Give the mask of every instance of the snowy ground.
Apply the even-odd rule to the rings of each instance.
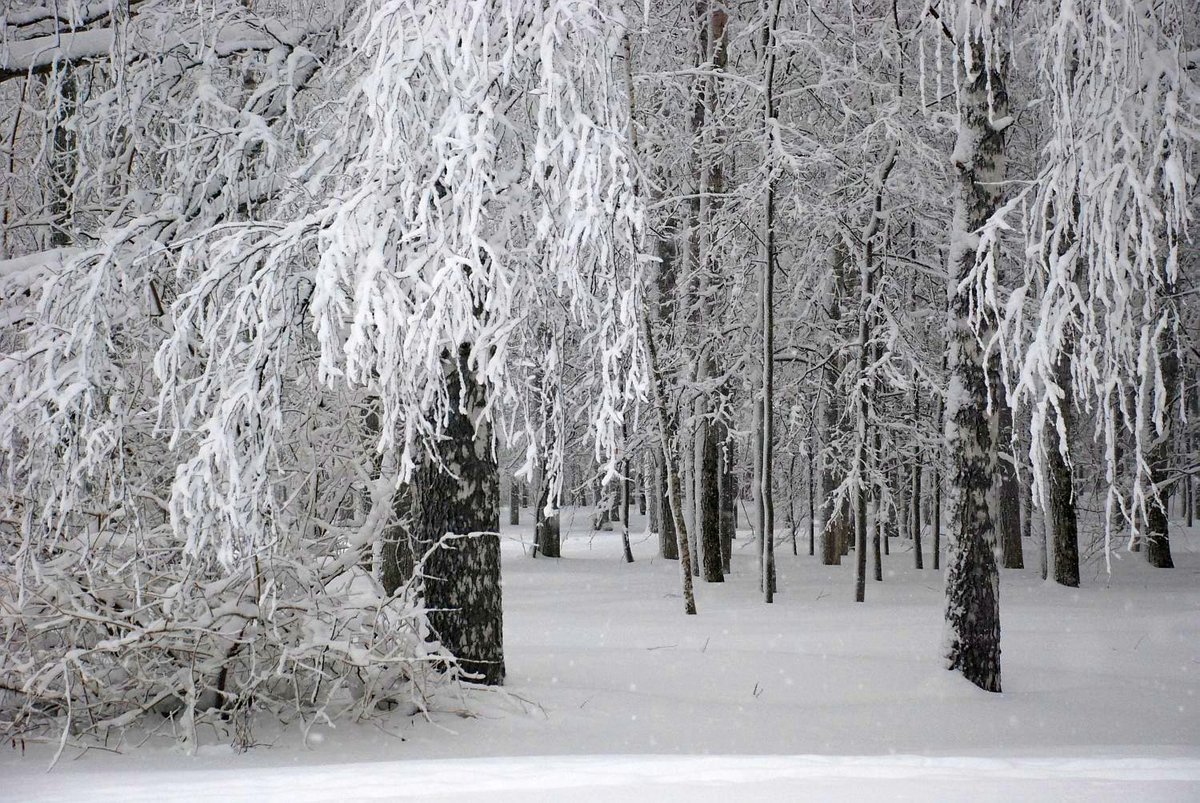
[[[152,742],[123,754],[69,751],[51,774],[44,773],[52,750],[42,744],[0,753],[0,800],[244,799],[304,801],[410,797],[503,800],[610,800],[887,799],[1200,800],[1200,528],[1173,537],[1176,570],[1152,571],[1137,557],[1116,561],[1112,577],[1091,566],[1079,591],[1043,584],[1034,569],[1002,573],[1003,695],[985,694],[943,669],[940,659],[942,582],[940,572],[914,570],[907,545],[897,544],[885,562],[885,582],[869,584],[864,606],[852,603],[852,566],[829,567],[780,545],[780,593],[773,607],[759,603],[751,544],[735,542],[734,574],[724,585],[697,584],[698,617],[683,616],[677,563],[655,559],[655,541],[635,535],[635,564],[622,564],[618,533],[588,534],[580,512],[559,560],[528,559],[521,545],[529,527],[504,530],[507,687],[473,695],[468,716],[454,699],[431,722],[407,717],[376,725],[314,729],[307,745],[294,733],[242,756],[212,745],[191,756]]]

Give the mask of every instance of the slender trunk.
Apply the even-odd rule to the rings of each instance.
[[[77,165],[76,131],[69,124],[75,115],[77,106],[77,90],[73,67],[65,64],[60,67],[61,73],[60,84],[57,90],[58,102],[55,106],[49,156],[49,182],[52,186],[50,207],[51,225],[49,244],[51,248],[60,248],[70,245],[74,240],[74,189],[78,172]]]
[[[1020,523],[1020,491],[1015,464],[1012,411],[998,380],[993,379],[994,405],[998,415],[998,461],[995,482],[995,492],[997,500],[997,524],[1002,564],[1006,569],[1020,569],[1024,567],[1023,560]]]
[[[921,455],[918,442],[911,466],[911,506],[909,523],[910,529],[910,535],[913,545],[915,569],[923,570],[922,533],[922,474]],[[917,373],[914,368],[913,375],[913,428],[915,433],[920,429],[920,392]]]
[[[941,533],[942,511],[942,483],[941,472],[939,468],[935,468],[933,476],[933,500],[931,516],[932,562],[932,568],[935,572],[941,569]]]
[[[626,563],[633,563],[634,559],[631,548],[629,525],[629,517],[631,490],[631,485],[628,480],[622,479],[621,483],[622,495],[621,512],[623,556]],[[628,470],[629,465],[627,460],[625,463],[625,469]]]
[[[649,316],[644,308],[639,311],[639,318],[643,344],[649,370],[653,405],[657,419],[660,439],[664,446],[664,462],[667,490],[672,516],[677,528],[682,580],[682,589],[686,614],[693,615],[697,612],[692,585],[691,558],[679,489],[679,483],[671,448],[671,430],[668,424],[665,395]]]
[[[643,460],[644,465],[641,479],[643,487],[642,496],[646,504],[645,512],[649,518],[649,531],[657,534],[661,531],[660,510],[661,500],[658,462],[654,451],[647,450]]]
[[[914,567],[919,570],[924,568],[922,537],[922,512],[921,508],[922,492],[922,468],[919,462],[915,462],[911,468],[912,498],[912,508],[910,512],[910,531],[914,554]]]
[[[665,452],[661,452],[658,461],[658,475],[657,479],[659,486],[658,500],[660,505],[659,510],[660,527],[659,531],[660,553],[663,558],[669,560],[679,560],[678,539],[674,523],[675,522],[668,488],[667,469],[667,460]]]
[[[821,557],[823,565],[839,565],[843,554],[842,545],[845,539],[846,517],[842,512],[846,506],[835,502],[835,494],[843,478],[835,468],[835,453],[833,444],[841,425],[840,391],[837,384],[841,373],[840,361],[836,356],[826,361],[822,370],[823,388],[821,404],[822,418],[821,480],[820,484],[822,521],[820,529]],[[830,269],[833,275],[833,290],[827,312],[833,329],[837,332],[841,318],[840,303],[845,250],[839,243],[830,249]]]
[[[872,531],[872,550],[873,576],[875,581],[882,582],[883,578],[882,569],[881,542],[886,539],[884,533],[886,516],[884,512],[880,493],[877,491],[872,495],[870,515],[873,522]]]
[[[723,434],[720,456],[721,463],[719,472],[720,486],[719,492],[721,509],[720,515],[722,571],[727,574],[731,572],[731,563],[732,543],[736,526],[737,480],[735,472],[735,445],[726,428],[722,425],[720,430]]]
[[[865,598],[867,523],[868,487],[872,458],[868,445],[871,398],[874,383],[868,378],[868,367],[871,351],[873,306],[875,293],[875,241],[880,225],[884,188],[896,162],[897,151],[893,145],[885,156],[876,179],[876,192],[872,215],[862,236],[865,247],[860,273],[860,299],[857,372],[859,387],[857,416],[856,467],[858,481],[857,490],[856,601],[863,602]],[[882,580],[882,573],[878,531],[872,538],[876,580]],[[878,432],[874,440],[878,447]]]
[[[768,176],[764,204],[764,256],[761,279],[763,380],[762,385],[762,462],[760,488],[763,544],[762,585],[765,603],[773,603],[776,587],[776,576],[774,550],[773,470],[774,319],[775,237],[775,186],[774,169],[769,160],[776,149],[771,142],[766,147],[764,155],[767,161]],[[763,47],[766,54],[766,72],[764,84],[764,128],[769,137],[774,138],[776,116],[774,90],[776,56],[775,27],[779,13],[780,0],[773,0],[763,30]]]
[[[789,531],[789,536],[792,546],[793,556],[798,555],[798,529],[795,514],[795,466],[797,454],[793,453],[790,457],[787,488],[787,524]]]
[[[509,525],[516,526],[520,524],[521,489],[519,481],[514,477],[511,482],[509,496],[510,506]]]
[[[637,506],[639,515],[646,516],[648,511],[647,502],[647,488],[644,467],[640,467],[637,476],[636,482],[637,494]]]
[[[815,453],[811,437],[810,437],[807,472],[808,485],[807,492],[808,514],[808,556],[815,556]]]

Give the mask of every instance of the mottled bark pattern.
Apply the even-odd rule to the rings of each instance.
[[[951,460],[950,541],[946,582],[947,667],[962,673],[965,678],[986,691],[1001,691],[998,573],[993,549],[995,538],[988,502],[995,463],[993,424],[989,415],[984,355],[971,322],[978,312],[971,282],[963,282],[973,271],[976,258],[973,235],[997,208],[1003,176],[1003,135],[989,123],[993,113],[998,120],[1007,114],[1007,101],[1001,73],[985,57],[984,43],[973,36],[966,46],[970,57],[961,80],[959,133],[955,153],[957,185],[949,264],[951,270],[948,337],[949,382],[945,400],[946,438]]]
[[[453,533],[429,558],[424,566],[424,599],[432,629],[439,640],[458,660],[463,670],[479,676],[480,683],[501,685],[505,675],[503,644],[499,538],[499,477],[490,424],[473,422],[485,405],[484,391],[467,368],[468,346],[459,347],[458,372],[447,368],[449,401],[452,411],[437,452],[444,465],[426,464],[417,471],[413,532],[424,549]]]

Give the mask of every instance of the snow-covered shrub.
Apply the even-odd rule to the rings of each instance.
[[[628,152],[628,97],[609,80],[624,30],[619,4],[588,0],[383,0],[311,3],[167,0],[120,9],[102,3],[8,14],[0,31],[0,81],[26,70],[46,76],[42,98],[71,99],[26,118],[19,140],[42,137],[46,213],[27,224],[50,233],[38,252],[0,261],[0,314],[7,338],[0,361],[0,724],[9,732],[65,723],[62,732],[98,735],[143,717],[170,716],[190,739],[200,718],[242,717],[258,708],[304,716],[370,711],[405,694],[420,705],[428,682],[458,677],[453,659],[427,637],[427,621],[412,587],[386,597],[365,568],[393,516],[393,492],[434,449],[452,411],[443,355],[459,350],[487,398],[484,417],[519,408],[512,371],[524,310],[558,303],[595,355],[597,451],[613,454],[628,402],[643,379],[634,331],[636,262],[628,251],[641,211]],[[526,434],[527,456],[542,446],[538,427],[511,413],[503,431]]]

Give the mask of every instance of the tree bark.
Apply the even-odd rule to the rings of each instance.
[[[560,500],[556,497],[546,472],[541,472],[541,480],[539,494],[534,513],[535,517],[535,539],[534,556],[539,553],[548,558],[561,558],[560,507]]]
[[[692,562],[683,515],[681,495],[679,491],[679,480],[672,457],[671,440],[662,380],[651,326],[648,313],[642,308],[639,315],[642,344],[650,374],[652,402],[658,423],[659,434],[663,447],[667,491],[672,517],[677,528],[682,580],[682,588],[686,614],[694,616],[697,612],[693,591],[691,567]]]
[[[721,509],[720,514],[721,556],[723,572],[727,574],[731,573],[731,563],[732,543],[736,526],[737,480],[735,472],[735,464],[736,458],[735,445],[726,428],[722,426],[721,430],[724,434],[723,447],[720,452],[720,487],[719,492]]]
[[[679,560],[678,538],[674,524],[674,516],[668,489],[667,470],[667,463],[665,455],[661,451],[657,462],[659,490],[658,494],[660,527],[659,531],[660,553],[663,558],[669,560]]]
[[[1149,476],[1153,491],[1145,506],[1146,554],[1148,563],[1155,568],[1174,568],[1170,545],[1167,500],[1172,485],[1170,475],[1174,427],[1180,391],[1180,365],[1174,316],[1168,321],[1158,340],[1158,356],[1162,385],[1168,408],[1162,417],[1163,428],[1148,452]],[[1174,294],[1175,284],[1167,276],[1163,290],[1169,296]],[[1184,483],[1189,482],[1186,473],[1182,478]]]
[[[998,415],[998,461],[995,482],[995,493],[997,501],[997,525],[1002,563],[1003,567],[1009,569],[1023,569],[1020,512],[1020,492],[1015,465],[1012,411],[997,378],[993,378],[994,398],[993,403]]]
[[[1051,546],[1053,578],[1056,583],[1069,587],[1078,587],[1080,583],[1076,504],[1069,446],[1073,429],[1073,417],[1071,411],[1073,387],[1070,371],[1071,355],[1069,351],[1059,356],[1055,366],[1056,381],[1063,394],[1057,408],[1051,404],[1045,438],[1047,483],[1048,487],[1047,521]]]
[[[773,459],[774,437],[773,429],[774,397],[774,287],[776,254],[775,239],[775,187],[774,168],[769,161],[776,147],[764,142],[768,173],[764,203],[763,260],[761,279],[762,327],[762,438],[760,484],[761,523],[763,544],[762,587],[765,603],[773,603],[776,590],[776,575],[774,543]],[[772,139],[776,112],[774,90],[776,55],[775,29],[781,0],[773,0],[763,27],[763,46],[766,57],[764,88],[764,133]]]
[[[951,271],[947,363],[950,378],[946,396],[946,439],[951,461],[950,548],[946,581],[947,665],[984,690],[1001,691],[998,571],[994,555],[995,534],[987,500],[995,468],[994,426],[988,411],[987,367],[980,343],[987,340],[988,332],[976,332],[971,321],[983,318],[982,327],[988,327],[987,316],[981,316],[969,279],[975,271],[974,235],[998,207],[1003,179],[1004,137],[991,120],[1004,118],[1008,111],[1004,77],[997,67],[1004,62],[1000,53],[988,53],[981,35],[967,28],[969,59],[963,57],[959,96],[960,120],[954,159],[957,179],[949,261]]]
[[[720,449],[716,427],[706,421],[702,427],[703,451],[701,466],[699,507],[701,511],[702,530],[701,534],[703,579],[707,582],[724,582],[722,546],[718,456]]]
[[[510,526],[516,526],[520,524],[521,490],[520,482],[515,477],[511,479],[509,499],[510,504],[509,519]]]
[[[476,380],[468,365],[469,346],[461,345],[455,366],[447,366],[447,389],[450,414],[443,438],[436,446],[441,465],[432,461],[419,467],[414,488],[414,536],[424,550],[437,545],[423,566],[423,595],[433,634],[458,661],[461,668],[486,685],[501,685],[505,677],[499,537],[499,477],[490,424],[480,418],[486,402],[484,388]]]

